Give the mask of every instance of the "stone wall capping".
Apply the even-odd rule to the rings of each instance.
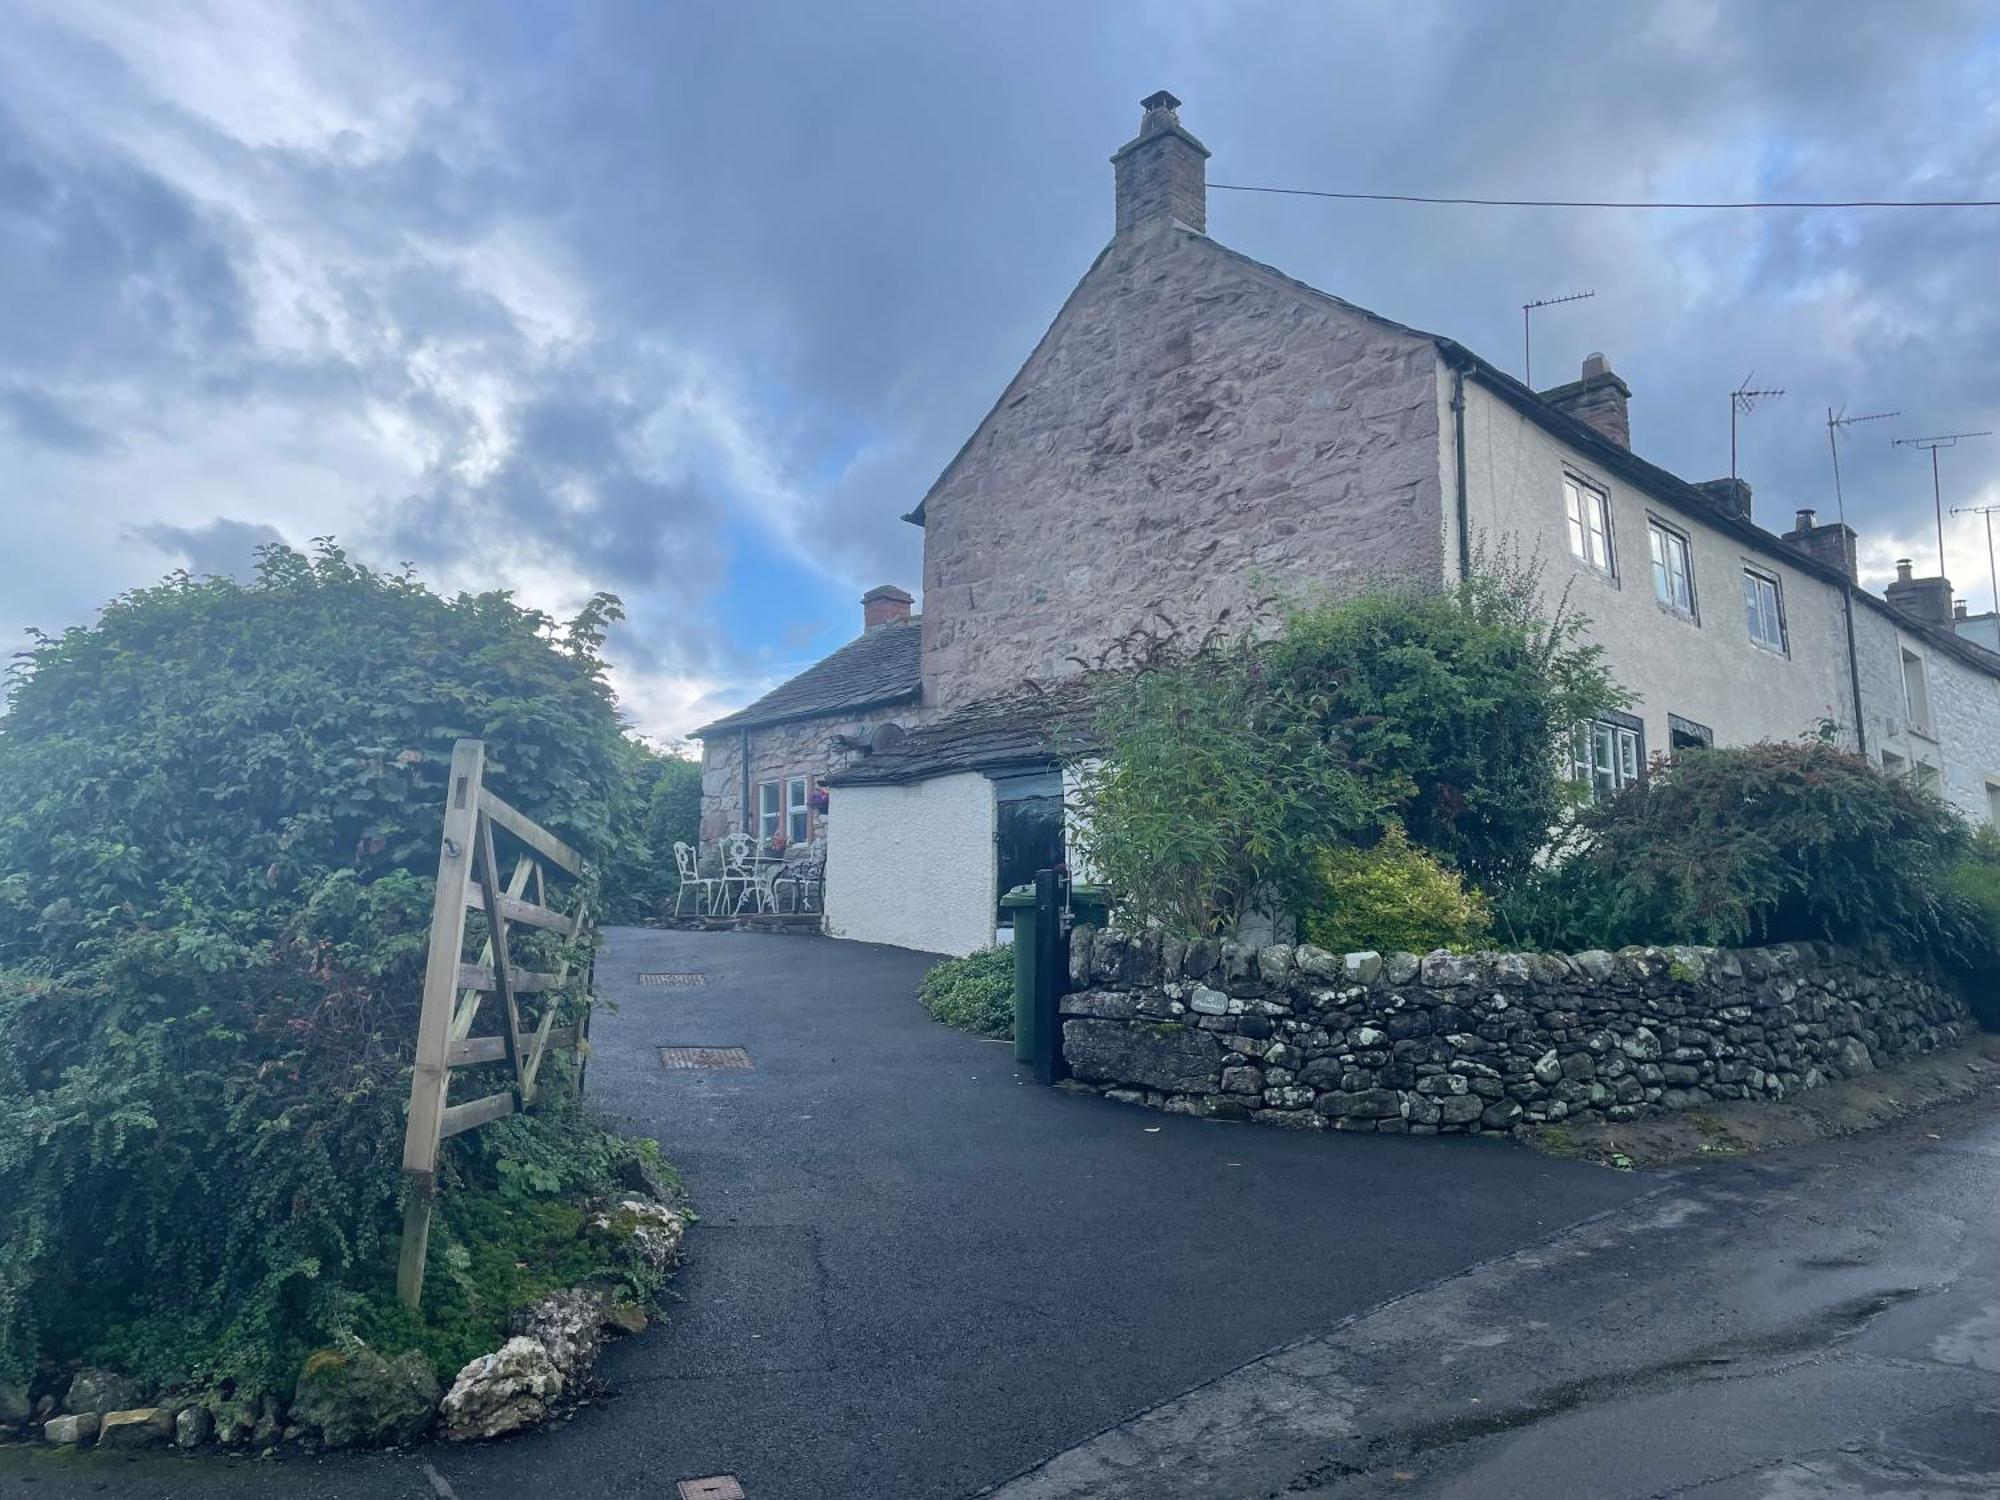
[[[1726,1099],[1777,1098],[1953,1043],[1970,1030],[1970,1016],[1956,995],[1872,952],[1860,953],[1817,942],[1728,950],[1695,945],[1641,946],[1569,954],[1328,952],[1310,944],[1179,943],[1078,929],[1072,972],[1091,982],[1062,1001],[1064,1047],[1080,1085],[1119,1099],[1205,1118],[1313,1129],[1371,1130],[1380,1133],[1492,1133],[1579,1117],[1617,1122]]]

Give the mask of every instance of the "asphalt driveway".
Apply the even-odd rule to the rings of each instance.
[[[967,1496],[1269,1351],[1643,1194],[1654,1182],[1475,1139],[1306,1135],[1172,1117],[1034,1086],[1015,1068],[1010,1049],[932,1024],[912,999],[926,956],[800,936],[614,930],[596,972],[615,1009],[597,1018],[588,1089],[599,1108],[659,1142],[683,1171],[700,1216],[665,1325],[611,1347],[601,1368],[611,1393],[560,1430],[487,1447],[278,1465],[160,1460],[118,1468],[37,1464],[32,1494],[55,1495],[88,1478],[138,1496],[211,1494],[663,1497],[680,1478],[733,1473],[753,1500]],[[661,1047],[743,1047],[749,1069],[666,1069]],[[702,976],[699,984],[640,984],[642,972]],[[0,1491],[30,1471],[0,1463]]]

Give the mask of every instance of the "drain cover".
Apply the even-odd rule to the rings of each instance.
[[[697,972],[686,973],[670,972],[640,972],[637,977],[641,986],[656,986],[676,988],[705,987],[705,974]]]
[[[746,1049],[739,1047],[668,1046],[659,1048],[662,1066],[669,1070],[694,1069],[749,1069],[753,1066]]]
[[[678,1481],[679,1500],[745,1500],[745,1493],[737,1479],[732,1476],[716,1476],[704,1478]]]

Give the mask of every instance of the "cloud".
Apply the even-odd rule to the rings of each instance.
[[[0,502],[22,518],[0,596],[60,627],[172,555],[240,558],[249,527],[297,538],[329,533],[374,562],[413,561],[444,588],[505,586],[558,615],[611,588],[631,613],[613,637],[620,689],[639,722],[665,736],[845,638],[862,588],[918,581],[921,536],[900,520],[977,422],[1110,232],[1110,152],[1132,133],[1141,94],[1172,86],[1219,182],[1532,196],[2000,196],[2000,41],[1984,6],[1940,0],[1919,28],[1885,7],[1750,7],[1681,0],[1634,13],[1598,4],[1110,5],[665,7],[636,3],[409,8],[367,2],[155,8],[37,0],[0,40]],[[1599,294],[1537,323],[1537,379],[1553,384],[1600,348],[1633,386],[1636,446],[1692,479],[1727,471],[1727,392],[1748,368],[1788,394],[1746,420],[1743,464],[1768,524],[1807,504],[1831,511],[1825,408],[1902,409],[1903,420],[1851,430],[1841,458],[1848,512],[1871,559],[1930,530],[1926,467],[1891,434],[1993,426],[2000,308],[1991,295],[1991,214],[1656,215],[1344,205],[1214,192],[1211,233],[1301,278],[1518,366],[1520,302],[1576,289]],[[1947,454],[1948,503],[2000,498],[2000,440]],[[1968,526],[1950,533],[1952,572],[1983,601],[1984,556]]]
[[[218,575],[244,580],[254,577],[259,547],[285,545],[285,538],[272,526],[220,517],[200,527],[179,527],[158,522],[134,528],[139,540],[180,559],[195,576]]]

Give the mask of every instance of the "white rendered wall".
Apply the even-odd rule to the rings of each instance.
[[[1590,619],[1589,639],[1602,646],[1613,677],[1641,700],[1629,710],[1643,718],[1648,755],[1667,750],[1669,713],[1711,728],[1717,745],[1794,740],[1828,717],[1841,724],[1851,745],[1854,714],[1839,590],[1765,553],[1748,548],[1693,510],[1684,511],[1659,501],[1597,467],[1471,380],[1465,383],[1470,528],[1477,545],[1518,545],[1523,556],[1540,553],[1543,589],[1550,603],[1567,588],[1571,607]],[[1563,478],[1566,467],[1608,494],[1617,578],[1607,578],[1571,556],[1566,530]],[[1691,621],[1656,602],[1648,543],[1648,514],[1659,517],[1689,537],[1698,616]],[[1781,578],[1789,651],[1779,655],[1751,641],[1741,589],[1745,562]],[[1449,466],[1451,435],[1447,428],[1442,454]]]
[[[1937,769],[1944,798],[1976,826],[1991,818],[1993,804],[1988,787],[2000,786],[2000,677],[1977,670],[1900,626],[1881,609],[1863,606],[1857,610],[1857,649],[1870,760],[1880,764],[1886,751],[1907,766],[1919,764]],[[1906,649],[1924,663],[1931,713],[1930,725],[1913,724],[1907,708],[1902,663]]]
[[[958,773],[909,784],[832,786],[825,891],[826,931],[833,936],[959,956],[993,944],[997,914],[996,801],[992,782],[981,773]]]

